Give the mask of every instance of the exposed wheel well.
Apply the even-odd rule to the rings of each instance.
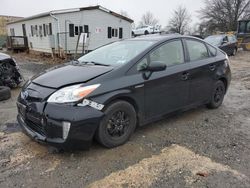
[[[220,78],[219,80],[223,82],[225,86],[226,91],[228,86],[226,78]]]

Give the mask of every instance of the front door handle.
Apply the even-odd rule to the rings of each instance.
[[[188,72],[184,72],[181,76],[181,79],[184,81],[188,80],[190,74]]]
[[[216,67],[214,64],[213,65],[209,65],[209,69],[212,71],[214,71]]]

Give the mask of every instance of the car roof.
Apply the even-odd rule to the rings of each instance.
[[[155,34],[145,35],[129,39],[126,40],[133,41],[154,41],[158,42],[165,41],[170,39],[179,38],[188,38],[202,40],[196,37],[183,35],[176,33],[173,34]]]

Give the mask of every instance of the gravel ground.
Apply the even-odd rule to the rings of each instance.
[[[117,148],[111,149],[106,149],[95,143],[89,151],[82,151],[58,153],[52,148],[34,142],[22,133],[16,123],[16,111],[15,102],[20,89],[13,90],[11,99],[0,103],[0,187],[118,187],[230,187],[241,188],[250,187],[250,86],[250,53],[240,51],[235,58],[231,56],[232,82],[223,104],[219,109],[211,110],[201,107],[137,129],[128,143]],[[16,56],[23,74],[27,78],[51,66],[50,64],[43,64],[38,61],[29,60],[21,55]]]

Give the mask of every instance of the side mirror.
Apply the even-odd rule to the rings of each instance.
[[[166,70],[166,66],[167,68],[166,64],[160,63],[162,62],[154,61],[156,62],[151,62],[150,65],[147,66],[144,70],[152,72],[157,72],[161,71]]]
[[[151,65],[144,64],[140,65],[137,70],[140,71],[144,71],[157,72],[161,71],[166,70],[167,66],[164,64],[158,61],[154,61],[149,64]]]

